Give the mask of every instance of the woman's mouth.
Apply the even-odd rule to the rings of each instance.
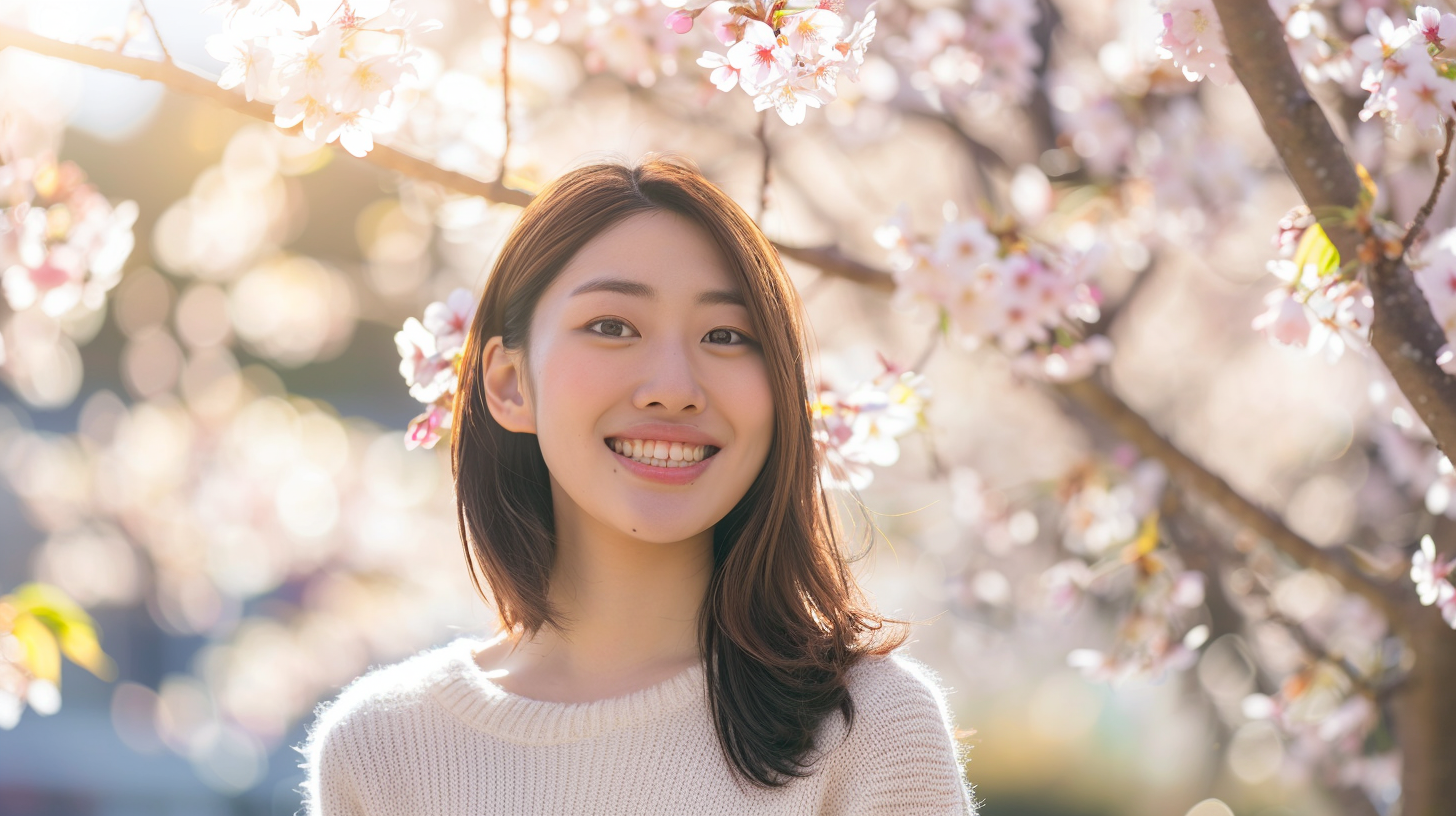
[[[697,445],[657,440],[608,438],[604,442],[615,452],[637,463],[654,467],[669,469],[690,467],[717,453],[719,448],[709,445]]]

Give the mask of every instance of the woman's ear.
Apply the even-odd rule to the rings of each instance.
[[[489,410],[496,422],[509,431],[520,433],[536,433],[534,413],[530,404],[528,383],[524,366],[524,354],[508,349],[503,344],[501,335],[490,337],[482,351],[483,388]]]

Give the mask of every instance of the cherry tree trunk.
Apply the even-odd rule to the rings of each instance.
[[[1447,626],[1435,609],[1419,608],[1412,617],[1409,637],[1417,658],[1410,674],[1408,684],[1401,689],[1394,700],[1397,737],[1402,755],[1402,816],[1449,816],[1456,813],[1456,631]]]

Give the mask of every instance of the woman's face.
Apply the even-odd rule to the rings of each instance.
[[[590,526],[594,522],[638,540],[659,543],[683,541],[712,527],[741,499],[764,465],[773,433],[773,406],[767,370],[740,287],[710,236],[697,223],[669,211],[632,215],[595,237],[578,252],[542,296],[533,315],[526,355],[529,378],[522,395],[552,479],[558,522],[564,513],[586,514],[574,520]]]

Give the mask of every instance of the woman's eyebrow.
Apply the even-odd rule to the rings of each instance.
[[[594,292],[609,292],[655,300],[658,290],[647,284],[622,278],[603,277],[590,280],[578,286],[569,293],[568,297]],[[700,305],[708,305],[725,304],[746,307],[746,303],[742,295],[736,290],[708,290],[698,294],[695,302]]]

